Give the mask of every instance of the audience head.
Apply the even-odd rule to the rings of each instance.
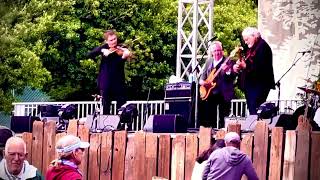
[[[117,35],[115,31],[111,30],[108,30],[104,32],[104,38],[110,49],[111,48],[115,48],[117,45],[118,44],[117,39]]]
[[[242,35],[244,41],[248,46],[250,48],[254,45],[257,40],[261,37],[261,35],[257,28],[253,27],[248,27],[243,30]]]
[[[19,175],[23,167],[23,164],[27,157],[26,144],[22,138],[16,137],[12,137],[8,139],[5,145],[5,149],[4,158],[6,161],[6,165],[8,170],[10,174],[15,175]]]
[[[226,146],[231,146],[239,148],[240,146],[241,141],[240,139],[240,135],[239,137],[238,133],[234,132],[228,132],[225,136],[224,140],[226,144]]]
[[[68,160],[73,162],[77,165],[81,164],[81,161],[84,154],[85,148],[88,148],[90,144],[88,142],[84,142],[80,140],[81,139],[73,135],[67,135],[61,138],[60,138],[56,144],[56,149],[58,153],[58,159],[61,160]]]
[[[210,148],[204,151],[197,157],[196,161],[199,163],[201,163],[209,158],[210,154],[217,149],[219,149],[225,147],[225,144],[224,139],[217,139],[215,143],[214,144],[210,146]]]
[[[223,52],[222,43],[219,41],[213,41],[209,48],[210,56],[211,54],[215,61],[216,60],[220,60],[223,56]]]

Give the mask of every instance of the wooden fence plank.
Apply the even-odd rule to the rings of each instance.
[[[241,134],[241,124],[236,122],[235,122],[228,124],[228,126],[227,131],[230,132],[235,132],[239,134],[240,136]]]
[[[247,133],[249,134],[245,134],[241,142],[240,148],[242,152],[243,152],[248,155],[251,160],[252,160],[253,148],[253,133]],[[247,178],[244,174],[241,179],[243,180],[247,180]]]
[[[267,177],[267,172],[266,174],[267,166],[267,161],[268,153],[267,155],[268,149],[268,127],[265,121],[258,121],[254,132],[254,145],[253,162],[255,169],[260,180],[265,180]]]
[[[273,128],[272,128],[270,153],[269,178],[269,179],[276,180],[280,180],[281,178],[281,174],[282,168],[281,170],[282,165],[283,145],[283,128],[281,127],[275,127]]]
[[[124,178],[125,159],[126,142],[127,138],[127,131],[116,131],[114,135],[114,144],[113,151],[114,157],[113,155],[112,172],[112,179],[115,180],[123,180]]]
[[[90,135],[90,142],[89,153],[89,157],[88,176],[88,180],[95,179],[99,180],[99,179],[100,171],[99,173],[100,168],[99,167],[101,162],[100,161],[100,155],[101,151],[100,147],[101,143],[101,134],[99,133],[94,133]]]
[[[225,130],[218,130],[215,135],[215,139],[224,139],[226,132]]]
[[[84,155],[82,159],[82,161],[79,167],[82,173],[83,177],[84,180],[86,180],[88,175],[88,162],[89,154],[89,150],[86,150],[84,153]],[[82,141],[89,142],[89,128],[84,125],[79,125],[78,128],[79,128],[78,131],[78,136]]]
[[[30,164],[32,161],[32,133],[26,132],[25,131],[22,135],[22,139],[25,141],[26,145],[27,153],[28,153],[27,160]]]
[[[55,147],[56,145],[56,144],[60,138],[61,138],[66,135],[66,132],[60,132],[62,133],[57,133],[55,137]],[[55,158],[59,157],[58,156],[58,153],[55,149]]]
[[[184,180],[184,172],[185,154],[185,136],[183,135],[177,135],[176,138],[173,138],[172,145],[172,152],[171,171],[171,179],[174,180]]]
[[[111,175],[112,157],[112,141],[113,135],[112,137],[112,132],[103,132],[101,136],[101,156],[100,175],[100,179],[103,180],[111,180]]]
[[[296,155],[294,173],[294,179],[300,180],[303,179],[308,179],[309,163],[309,156],[310,138],[310,134],[309,130],[298,130],[297,133],[297,144]]]
[[[283,174],[282,179],[285,180],[293,180],[294,178],[294,166],[295,162],[296,146],[296,132],[293,130],[287,130],[286,133],[285,146],[284,155],[283,170]]]
[[[310,173],[310,179],[313,180],[319,179],[320,175],[319,166],[320,168],[320,133],[318,132],[312,132],[311,137],[311,156]]]
[[[157,134],[150,133],[146,133],[146,168],[146,178],[147,180],[152,179],[152,177],[157,175],[157,159],[158,139]]]
[[[199,132],[199,149],[198,153],[200,154],[201,153],[205,150],[206,150],[211,146],[212,132],[212,128],[206,128],[201,126]]]
[[[192,173],[196,158],[197,158],[198,146],[198,139],[197,134],[187,134],[186,137],[186,155],[185,162],[185,179],[187,180],[191,180]]]
[[[42,170],[42,166],[43,150],[43,135],[44,123],[41,121],[35,121],[33,124],[33,129],[32,136],[33,134],[32,151],[32,162],[31,164],[35,166],[38,170]],[[46,172],[42,172],[43,174]]]
[[[171,144],[171,140],[170,135],[166,134],[167,135],[160,135],[159,138],[159,146],[158,163],[158,176],[163,177],[169,179],[170,175],[170,156]]]
[[[77,136],[78,130],[78,123],[77,125],[78,121],[76,120],[69,120],[69,124],[67,130],[67,134],[71,134],[72,135]]]
[[[55,146],[56,126],[56,122],[54,121],[47,121],[44,125],[44,130],[45,134],[43,138],[43,165],[42,170],[43,174],[45,174],[49,165],[50,165],[50,162],[55,159]]]
[[[135,174],[135,163],[136,159],[135,152],[135,144],[134,140],[135,140],[134,136],[128,136],[126,148],[125,161],[125,169],[124,176],[126,180],[134,180],[136,179]]]
[[[136,179],[146,180],[145,163],[146,141],[145,143],[146,138],[145,136],[145,132],[139,131],[135,133],[134,141],[135,145],[134,144],[135,152],[135,158],[136,156],[135,163],[135,175]]]

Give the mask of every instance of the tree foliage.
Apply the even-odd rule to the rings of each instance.
[[[126,64],[126,80],[128,87],[128,99],[145,99],[150,88],[152,99],[163,99],[163,88],[169,75],[173,74],[175,66],[178,2],[170,0],[46,0],[4,0],[0,2],[1,27],[0,52],[1,68],[0,91],[0,110],[4,109],[4,104],[8,108],[13,100],[11,89],[20,91],[26,86],[40,88],[49,94],[54,100],[90,100],[93,93],[97,93],[96,86],[96,79],[100,58],[94,59],[89,59],[85,56],[89,50],[102,44],[102,33],[107,29],[115,29],[119,34],[119,39],[134,52],[134,60]],[[239,39],[238,34],[246,25],[256,25],[256,6],[253,1],[239,0],[216,0],[214,10],[214,30],[226,49],[231,50]]]

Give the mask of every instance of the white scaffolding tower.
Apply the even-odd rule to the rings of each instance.
[[[208,55],[207,56],[208,43],[213,37],[213,12],[214,0],[179,0],[178,15],[178,22],[177,45],[176,74],[177,77],[181,77],[183,79],[188,79],[189,75],[193,73],[194,80],[196,83],[195,111],[195,126],[197,126],[198,106],[198,77],[199,75],[196,69],[199,64],[203,64]]]

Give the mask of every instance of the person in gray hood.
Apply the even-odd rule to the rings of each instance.
[[[248,156],[239,150],[240,144],[240,136],[234,132],[230,132],[225,135],[225,139],[226,147],[217,150],[212,153],[209,158],[203,173],[203,180],[240,180],[243,175],[245,174],[249,180],[257,180],[259,179],[254,168],[252,163]]]

